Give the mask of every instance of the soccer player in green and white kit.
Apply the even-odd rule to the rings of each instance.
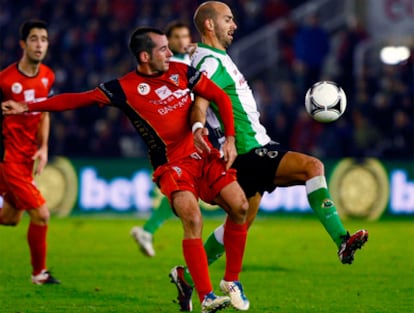
[[[272,141],[259,121],[259,113],[251,89],[237,67],[226,52],[233,39],[233,34],[237,27],[234,21],[232,12],[226,4],[216,1],[209,1],[200,5],[194,14],[194,22],[200,34],[202,41],[192,56],[192,65],[198,69],[204,72],[232,98],[236,132],[236,144],[238,155],[233,165],[237,170],[238,181],[242,187],[249,201],[248,225],[251,225],[258,211],[261,198],[265,191],[271,192],[278,186],[305,185],[309,203],[337,247],[340,261],[345,264],[351,264],[356,250],[360,248],[368,240],[368,231],[360,230],[351,236],[343,226],[328,190],[322,162],[316,158],[300,153],[282,149],[277,143]],[[191,277],[186,269],[180,266],[176,266],[171,270],[170,275],[172,281],[177,286],[179,303],[182,311],[189,311],[191,301],[192,285]],[[223,254],[223,224],[210,235],[205,244],[206,250],[210,264]],[[250,307],[241,287],[235,282],[228,284],[222,282],[219,287],[230,296],[233,306],[240,310],[246,310]],[[205,123],[208,104],[203,100],[197,98],[195,109],[201,112],[199,122],[193,126],[193,131],[199,127],[204,130],[195,132],[195,139],[200,149],[207,149],[202,134],[206,134]],[[211,107],[215,112],[218,108],[211,102]]]

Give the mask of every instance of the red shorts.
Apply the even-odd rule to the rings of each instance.
[[[179,161],[166,164],[157,168],[153,175],[153,181],[158,184],[163,194],[167,196],[170,201],[173,192],[186,190],[192,192],[198,200],[199,198],[208,203],[213,204],[213,201],[224,187],[236,180],[236,170],[232,169],[226,170],[226,165],[223,159],[221,159],[218,151],[214,149],[210,154],[204,154],[201,156],[196,153]]]
[[[36,209],[43,205],[46,201],[45,200],[36,186],[33,176],[33,162],[27,163],[7,163],[0,163],[0,193],[6,201],[18,210],[25,210]]]

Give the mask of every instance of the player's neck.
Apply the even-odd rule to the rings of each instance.
[[[216,37],[208,36],[202,36],[202,43],[209,46],[223,51],[226,52],[226,50],[224,46],[220,43]]]
[[[38,74],[41,62],[30,62],[27,58],[23,57],[18,63],[18,65],[17,65],[20,72],[21,72],[27,76],[32,77],[37,75]]]

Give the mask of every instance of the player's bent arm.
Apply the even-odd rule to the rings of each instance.
[[[191,109],[190,117],[191,125],[193,125],[198,122],[202,123],[202,125],[205,125],[206,121],[207,109],[209,106],[209,100],[206,99],[199,96],[195,96],[195,99],[193,105]],[[194,133],[194,128],[193,131]]]
[[[45,148],[47,151],[50,128],[50,114],[47,112],[43,112],[42,115],[39,127],[38,136],[38,144],[39,148]]]
[[[50,128],[50,116],[49,112],[43,112],[39,126],[38,135],[37,134],[38,142],[38,149],[32,157],[33,160],[38,160],[35,170],[35,175],[41,174],[46,165],[48,161],[48,143]]]
[[[226,165],[227,169],[229,169],[235,160],[237,156],[237,151],[235,143],[235,137],[233,136],[227,136],[225,141],[223,144],[222,149],[225,162],[226,160]]]
[[[207,99],[211,102],[215,102],[217,104],[219,112],[223,122],[225,130],[224,131],[226,136],[235,136],[234,120],[231,100],[227,94],[213,82],[205,76],[203,76],[196,85],[193,90],[195,94]]]
[[[190,112],[190,120],[192,127],[193,136],[195,145],[199,152],[205,152],[210,153],[210,147],[205,138],[208,134],[208,130],[205,126],[206,121],[207,109],[209,105],[209,101],[199,96],[196,96]]]

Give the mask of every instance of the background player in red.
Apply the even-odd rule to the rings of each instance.
[[[45,201],[34,183],[33,173],[34,161],[38,161],[35,170],[35,174],[40,174],[47,163],[48,157],[48,142],[50,121],[48,113],[33,112],[15,116],[1,116],[0,123],[1,127],[0,144],[0,193],[4,198],[3,205],[0,211],[0,224],[14,226],[19,223],[24,212],[27,211],[30,217],[30,221],[27,236],[31,256],[32,272],[32,282],[36,284],[54,284],[59,283],[46,268],[47,235],[49,216],[49,211]],[[55,76],[51,69],[42,63],[48,50],[48,34],[45,22],[36,20],[31,20],[22,24],[20,31],[20,43],[23,53],[22,58],[16,63],[10,65],[0,73],[0,100],[5,101],[10,99],[29,103],[45,99],[50,95]]]
[[[219,204],[228,214],[224,229],[224,243],[226,254],[226,267],[223,281],[230,282],[238,281],[243,259],[247,233],[246,215],[248,207],[247,200],[236,179],[234,170],[228,170],[237,155],[234,140],[234,126],[232,109],[230,98],[216,85],[199,71],[182,63],[168,62],[173,54],[168,47],[167,37],[160,30],[153,28],[139,28],[131,35],[130,49],[138,63],[137,69],[120,78],[101,84],[94,90],[81,93],[62,94],[41,102],[33,103],[19,103],[10,100],[1,104],[4,114],[39,111],[58,111],[96,104],[115,106],[122,110],[128,117],[147,145],[151,162],[154,169],[153,179],[168,198],[175,213],[181,219],[184,231],[182,245],[184,257],[197,289],[203,312],[215,312],[230,304],[230,297],[214,295],[211,281],[209,277],[207,257],[202,243],[202,219],[198,199]],[[212,147],[209,153],[200,151],[195,148],[193,134],[202,131],[203,126],[200,122],[201,114],[194,109],[190,114],[192,105],[191,92],[216,103],[223,120],[226,139],[223,146],[224,161],[220,156],[220,152]]]

